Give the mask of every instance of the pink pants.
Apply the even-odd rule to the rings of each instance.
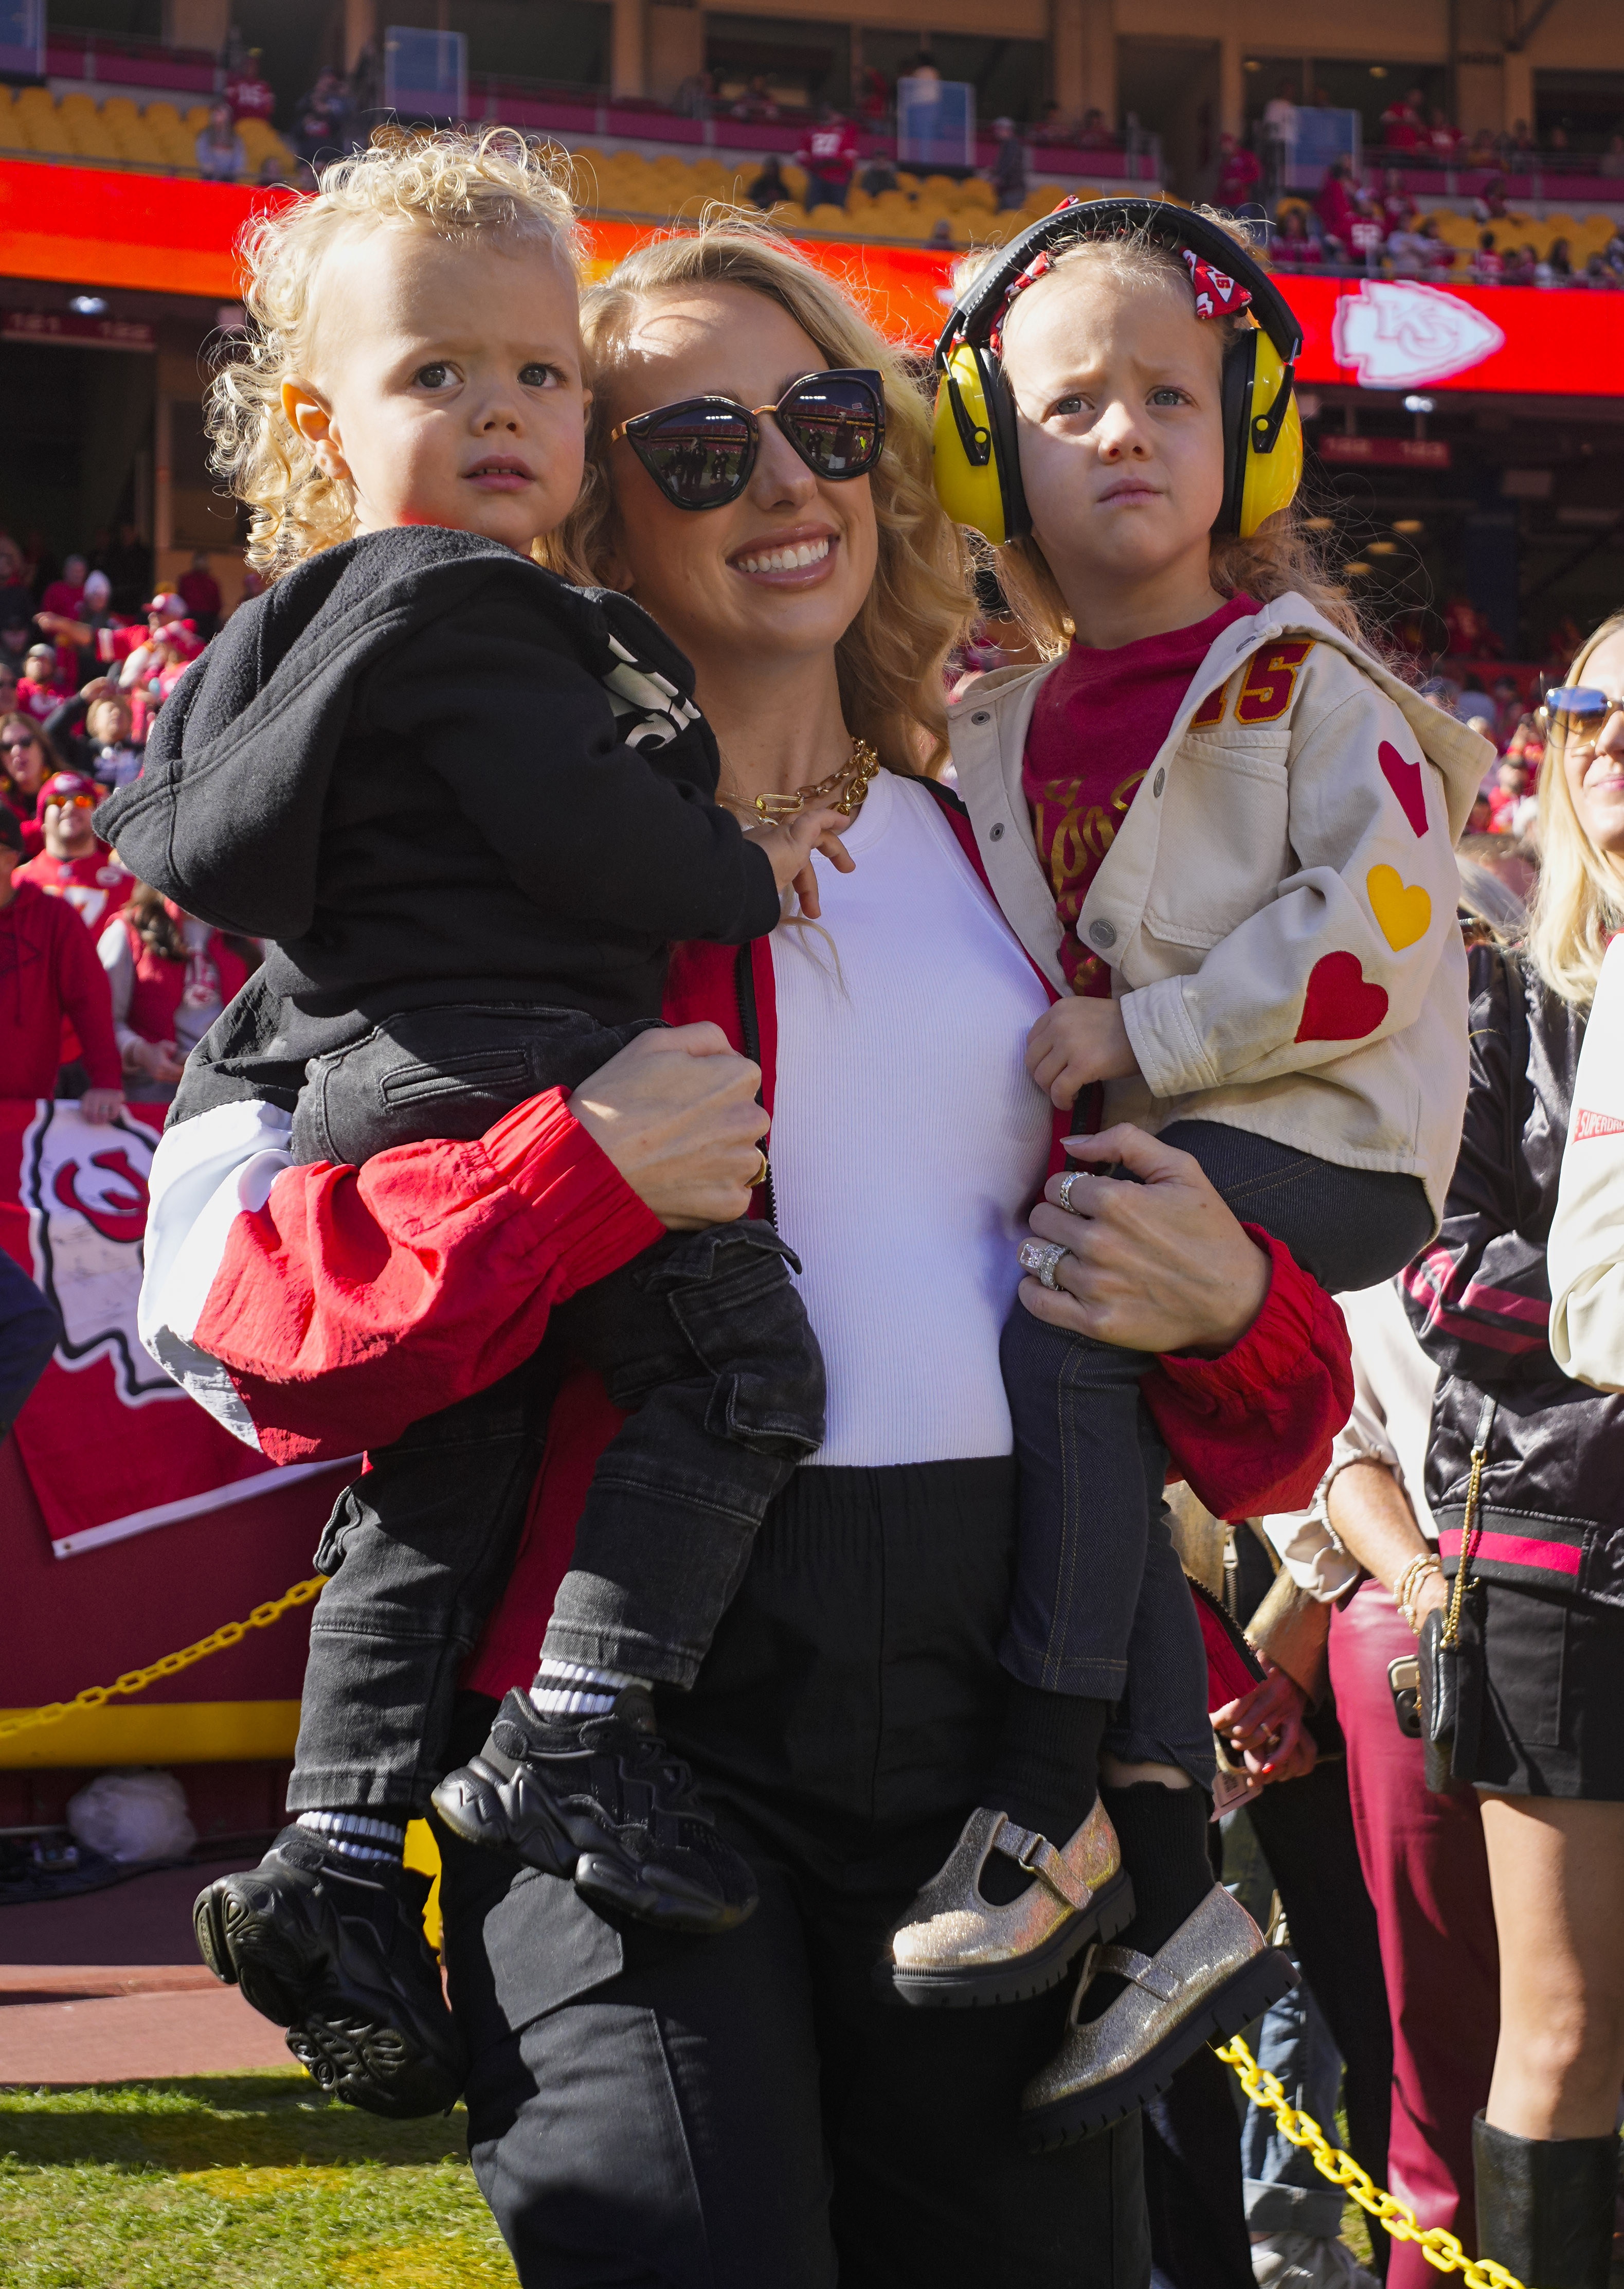
[[[1386,1676],[1389,1661],[1415,1652],[1415,1640],[1387,1590],[1368,1579],[1332,1623],[1330,1665],[1338,1715],[1347,1743],[1349,1791],[1361,1865],[1375,1909],[1392,2025],[1394,2065],[1389,2165],[1390,2189],[1413,2207],[1421,2226],[1445,2225],[1475,2253],[1475,2197],[1471,2156],[1471,2118],[1486,2103],[1499,2027],[1499,1958],[1482,1829],[1476,1798],[1469,1789],[1443,1798],[1424,1787],[1422,1744],[1399,1733]],[[1393,2243],[1388,2289],[1434,2289],[1438,2277],[1413,2244]]]

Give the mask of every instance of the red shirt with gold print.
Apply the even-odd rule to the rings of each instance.
[[[1260,609],[1253,599],[1237,595],[1199,623],[1111,649],[1090,649],[1076,642],[1038,693],[1023,760],[1023,782],[1039,849],[1063,927],[1059,961],[1074,994],[1109,999],[1111,969],[1077,938],[1076,924],[1089,889],[1140,782],[1168,735],[1185,692],[1215,639],[1228,626]]]

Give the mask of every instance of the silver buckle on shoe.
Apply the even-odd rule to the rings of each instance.
[[[993,1840],[993,1847],[1014,1860],[1024,1870],[1043,1881],[1056,1896],[1078,1911],[1087,1905],[1092,1895],[1087,1883],[1069,1872],[1063,1856],[1042,1833],[1020,1827],[1007,1816]]]

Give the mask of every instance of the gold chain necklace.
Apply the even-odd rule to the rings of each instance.
[[[848,761],[823,780],[790,794],[764,794],[752,800],[721,790],[719,799],[731,810],[775,823],[798,816],[808,808],[830,807],[848,818],[861,806],[870,785],[882,766],[872,747],[862,738],[854,738]]]

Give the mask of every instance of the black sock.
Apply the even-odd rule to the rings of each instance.
[[[985,1806],[1002,1810],[1020,1826],[1037,1830],[1062,1850],[1087,1816],[1097,1796],[1097,1756],[1112,1704],[1104,1701],[1041,1691],[1012,1680],[991,1774],[981,1797]],[[983,1871],[980,1889],[989,1902],[1001,1905],[1017,1898],[1033,1878],[1006,1856],[994,1853]]]
[[[1127,1787],[1103,1787],[1101,1798],[1117,1832],[1124,1862],[1134,1884],[1135,1914],[1113,1943],[1153,1957],[1209,1894],[1214,1880],[1206,1845],[1212,1800],[1206,1791],[1195,1786],[1172,1790],[1158,1783],[1139,1783]],[[1085,2021],[1099,2016],[1126,1983],[1118,1974],[1102,1974],[1090,1983],[1079,2016]]]

